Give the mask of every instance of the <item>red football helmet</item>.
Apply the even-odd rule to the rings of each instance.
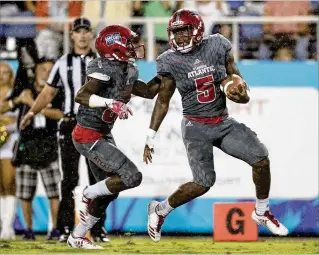
[[[173,49],[184,53],[188,52],[201,43],[203,38],[204,30],[204,23],[200,15],[196,12],[188,10],[182,9],[175,12],[171,17],[169,21],[168,28],[167,27],[169,42],[172,48]],[[179,46],[175,39],[174,30],[185,28],[185,26],[188,30],[189,36],[189,42],[187,42],[187,45]]]
[[[137,54],[135,50],[140,47],[145,47],[142,45],[135,47],[134,48],[133,41],[136,37],[137,39],[137,34],[135,33],[125,26],[121,25],[111,25],[104,28],[98,35],[95,41],[95,46],[97,51],[100,56],[112,60],[127,61],[131,59],[138,59]]]

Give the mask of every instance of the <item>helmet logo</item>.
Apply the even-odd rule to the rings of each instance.
[[[173,21],[172,26],[184,25],[183,24],[185,23],[183,21],[179,20],[178,20],[174,22]]]
[[[120,44],[122,40],[120,39],[122,39],[120,35],[120,33],[112,33],[114,34],[109,34],[105,37],[106,43],[109,46],[115,43],[116,42],[120,42]]]

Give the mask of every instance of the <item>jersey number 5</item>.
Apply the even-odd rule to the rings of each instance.
[[[102,120],[107,123],[111,124],[114,123],[117,117],[117,116],[114,112],[109,109],[107,109],[103,112],[102,116]]]
[[[216,93],[214,84],[214,80],[212,75],[209,75],[204,77],[196,79],[195,78],[195,83],[197,91],[197,100],[201,103],[209,103],[214,101],[216,97]]]

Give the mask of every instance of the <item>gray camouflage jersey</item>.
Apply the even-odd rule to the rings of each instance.
[[[219,34],[215,34],[208,37],[204,38],[200,45],[192,51],[188,53],[181,53],[177,51],[168,50],[158,57],[156,62],[158,74],[163,75],[171,74],[174,77],[177,88],[182,97],[183,113],[184,116],[200,117],[209,117],[222,116],[228,113],[225,94],[220,89],[220,82],[226,78],[226,68],[225,66],[226,54],[231,48],[231,44],[226,38]]]
[[[130,101],[133,85],[138,78],[138,70],[136,64],[131,62],[127,63],[117,61],[113,61],[103,58],[96,58],[89,63],[87,69],[87,77],[95,78],[101,81],[103,85],[101,91],[96,95],[106,98],[112,99],[126,103]],[[91,108],[86,106],[80,105],[77,115],[77,121],[80,126],[106,133],[110,132],[117,117],[115,113],[105,107],[97,108]]]

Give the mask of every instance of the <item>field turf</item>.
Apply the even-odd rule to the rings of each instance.
[[[107,244],[102,244],[105,250],[81,250],[68,248],[66,244],[62,244],[58,242],[41,240],[37,241],[23,241],[19,240],[13,241],[0,241],[0,254],[65,254],[69,253],[112,254],[244,254],[319,254],[319,243],[318,239],[312,238],[263,238],[256,242],[214,242],[210,237],[163,237],[159,243],[154,243],[148,237],[122,236],[111,237],[111,243]]]

